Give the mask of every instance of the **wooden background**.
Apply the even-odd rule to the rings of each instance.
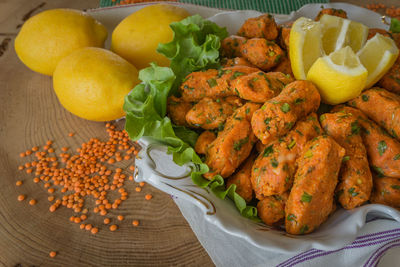
[[[118,266],[177,265],[208,266],[213,264],[209,257],[198,241],[176,206],[170,196],[148,186],[144,187],[141,193],[134,192],[134,182],[128,182],[130,197],[120,207],[120,213],[125,215],[126,219],[121,223],[118,231],[110,232],[106,227],[102,227],[97,235],[93,235],[86,231],[80,230],[77,224],[69,222],[68,218],[73,215],[72,210],[61,208],[53,213],[47,212],[50,204],[47,200],[48,193],[40,186],[32,182],[33,175],[18,171],[18,166],[26,162],[26,158],[20,158],[19,153],[38,145],[44,145],[47,140],[55,140],[55,148],[66,146],[75,148],[92,137],[97,137],[106,141],[107,137],[103,123],[90,122],[71,115],[60,106],[53,91],[51,78],[31,71],[19,61],[13,48],[13,41],[20,25],[31,15],[47,9],[62,7],[85,9],[98,7],[98,0],[53,0],[49,1],[37,0],[0,0],[0,265],[9,266]],[[18,194],[25,194],[30,198],[38,199],[38,204],[32,207],[26,202],[17,202]],[[375,1],[352,0],[347,2],[364,5]],[[92,222],[102,226],[101,216],[93,216]],[[130,224],[134,218],[140,221],[140,227],[134,227]],[[155,197],[150,201],[146,201],[144,197],[149,192]],[[48,253],[53,250],[59,253],[55,258],[50,258]],[[388,5],[399,3],[398,0],[381,1]],[[24,184],[20,187],[15,186],[16,180],[23,180]],[[77,133],[73,138],[67,136],[69,132]]]

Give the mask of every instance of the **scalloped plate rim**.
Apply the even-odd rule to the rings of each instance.
[[[386,218],[392,218],[400,222],[400,212],[392,208],[386,206],[374,204],[369,204],[350,211],[346,211],[342,209],[338,210],[335,214],[340,215],[339,212],[352,214],[347,216],[346,221],[351,220],[356,222],[345,228],[352,233],[344,236],[340,243],[334,240],[316,241],[311,239],[323,226],[313,233],[305,236],[292,236],[287,234],[281,237],[284,242],[277,244],[266,238],[261,240],[258,236],[249,235],[243,228],[238,229],[229,222],[221,220],[218,216],[204,215],[207,220],[228,234],[239,237],[260,248],[283,253],[306,250],[312,248],[326,250],[339,249],[352,242],[356,237],[358,230],[366,223],[365,220],[369,213],[384,213]],[[144,3],[122,6],[91,9],[87,11],[90,14],[101,21],[106,18],[105,26],[111,27],[110,22],[115,23],[117,15],[120,22],[121,18],[117,11],[130,12],[151,4],[160,4],[156,2],[154,3]],[[197,5],[172,2],[163,2],[187,8],[189,10],[200,10],[205,14],[211,13],[213,15],[209,19],[213,17],[250,13],[256,14],[258,11],[247,10],[235,11],[211,8]],[[321,6],[321,4],[308,4],[297,10],[287,15],[275,14],[277,21],[281,23],[290,20],[294,19],[306,13],[310,10]],[[370,19],[374,15],[377,19],[381,17],[372,11],[346,3],[333,3],[329,4],[322,4],[326,7],[349,9],[353,9],[365,15]],[[148,177],[134,177],[138,181],[144,181],[148,182],[157,188],[167,193],[171,193],[171,190],[163,188],[157,182],[157,180],[149,180]],[[144,149],[149,143],[149,139],[144,138],[138,141]],[[379,25],[376,27],[387,29],[388,25],[376,22],[374,26]],[[242,220],[251,221],[244,218],[236,211],[235,216]],[[217,197],[206,190],[212,199]],[[107,43],[109,43],[111,34],[109,34]],[[232,201],[229,202],[228,207],[233,205]],[[150,170],[151,175],[158,175]],[[328,221],[332,219],[336,215],[332,215]],[[145,155],[142,159],[147,160]],[[334,228],[339,228],[339,224]],[[218,201],[227,201],[218,199]],[[268,236],[268,232],[264,234]],[[277,239],[275,235],[273,239]]]

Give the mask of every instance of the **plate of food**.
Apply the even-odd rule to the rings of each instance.
[[[148,183],[165,192],[194,204],[193,212],[201,212],[207,220],[224,232],[244,239],[255,246],[275,251],[295,252],[313,248],[325,250],[339,249],[352,242],[368,218],[379,217],[400,221],[400,172],[400,91],[396,72],[399,36],[388,32],[389,24],[380,15],[366,9],[344,3],[307,5],[289,15],[265,14],[255,11],[227,11],[184,4],[172,3],[186,9],[192,16],[170,25],[175,34],[172,42],[159,44],[157,50],[171,61],[169,67],[161,67],[154,64],[140,71],[139,77],[141,81],[125,99],[126,129],[132,139],[142,146],[136,160],[135,181]],[[146,5],[133,5],[124,7],[91,10],[90,14],[109,28],[113,28],[128,15]]]

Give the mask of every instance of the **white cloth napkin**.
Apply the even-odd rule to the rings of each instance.
[[[313,249],[299,253],[281,254],[258,248],[250,244],[241,238],[228,235],[217,228],[206,220],[199,208],[181,199],[173,197],[175,202],[188,222],[197,237],[199,241],[205,249],[216,266],[227,266],[231,267],[240,266],[277,266],[281,267],[288,266],[308,267],[319,266],[329,267],[346,266],[356,267],[357,266],[400,266],[400,224],[395,221],[379,219],[372,220],[366,224],[361,230],[356,240],[351,244],[337,251],[325,251]]]

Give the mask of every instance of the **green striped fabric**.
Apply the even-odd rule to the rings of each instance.
[[[323,4],[329,2],[329,0],[178,0],[178,2],[195,4],[200,5],[217,8],[227,9],[242,10],[257,10],[261,12],[265,12],[283,14],[287,14],[298,9],[302,6],[306,4],[313,3],[319,3]],[[110,0],[100,0],[100,7],[104,7],[116,5],[120,0],[114,2]]]

